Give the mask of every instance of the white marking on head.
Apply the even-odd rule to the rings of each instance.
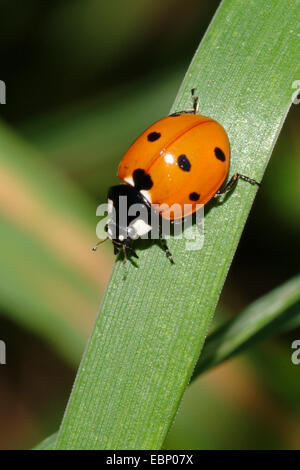
[[[164,158],[165,162],[169,164],[173,164],[174,162],[174,156],[172,154],[168,153],[166,154],[165,154]]]
[[[119,235],[119,240],[122,241],[123,241],[125,237],[123,235]]]
[[[152,199],[150,193],[146,190],[141,190],[140,193],[147,199],[149,203],[152,203]]]
[[[134,186],[134,182],[132,176],[127,176],[129,177],[125,177],[124,180],[126,182],[132,186]]]
[[[152,226],[148,225],[145,221],[141,219],[138,219],[131,224],[134,228],[139,237],[140,237],[152,230]]]
[[[110,199],[108,199],[108,207],[107,205],[108,214],[112,214],[113,210],[113,201]]]

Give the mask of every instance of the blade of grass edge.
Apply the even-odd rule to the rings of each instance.
[[[170,247],[175,256],[176,266],[169,266],[157,244],[146,250],[137,249],[140,256],[138,268],[129,263],[125,280],[122,264],[117,262],[77,376],[57,439],[56,449],[160,449],[172,422],[201,350],[219,296],[257,189],[242,182],[224,204],[211,207],[205,218],[205,242],[202,251],[187,252],[184,240],[170,240]],[[300,1],[288,0],[284,3],[271,0],[263,2],[235,0],[222,2],[191,64],[172,111],[190,108],[190,89],[197,86],[200,93],[201,113],[212,117],[221,122],[228,131],[232,147],[232,172],[238,171],[260,180],[262,176],[290,105],[293,81],[299,76],[297,13]]]
[[[201,355],[195,368],[192,378],[194,380],[205,371],[228,359],[240,352],[248,348],[255,343],[282,331],[286,331],[294,328],[297,319],[300,320],[300,276],[297,276],[255,301],[234,318],[230,320],[220,327],[207,338]]]
[[[42,441],[31,450],[54,450],[54,449],[58,434],[58,432],[55,433],[49,436]]]

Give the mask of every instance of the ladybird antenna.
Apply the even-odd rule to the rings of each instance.
[[[95,252],[100,244],[104,243],[108,238],[107,236],[106,238],[98,242],[92,249],[93,252]]]

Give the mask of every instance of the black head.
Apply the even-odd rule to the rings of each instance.
[[[127,184],[122,184],[110,188],[108,192],[108,206],[109,218],[105,228],[107,233],[107,238],[113,241],[115,255],[123,251],[125,264],[127,257],[127,251],[138,259],[138,257],[131,245],[131,242],[141,237],[146,238],[150,232],[161,235],[161,230],[159,214],[143,195],[138,188]],[[173,263],[173,258],[164,239],[162,241],[162,246],[170,262]],[[101,241],[92,249],[96,250]],[[155,222],[153,225],[153,219]],[[156,235],[154,238],[158,238]]]
[[[110,218],[107,223],[106,227],[108,236],[114,243],[114,245],[118,244],[122,245],[127,243],[149,233],[152,229],[151,222],[151,214],[153,210],[150,204],[137,188],[127,184],[122,184],[110,188],[108,192],[108,201]]]

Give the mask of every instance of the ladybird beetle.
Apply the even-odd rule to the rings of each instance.
[[[150,222],[152,212],[158,212],[159,216],[172,222],[183,217],[183,207],[185,207],[184,216],[188,216],[196,211],[200,204],[204,205],[214,197],[219,197],[229,192],[235,185],[240,178],[254,185],[261,185],[256,181],[239,173],[234,174],[223,190],[220,190],[228,174],[230,163],[230,143],[226,132],[220,124],[209,117],[197,114],[198,108],[198,99],[194,94],[195,89],[192,88],[193,110],[176,112],[155,122],[140,135],[123,156],[118,169],[118,177],[126,183],[111,187],[108,192],[108,213],[114,209],[115,215],[111,217],[105,227],[109,238],[113,242],[115,254],[123,250],[125,263],[127,256],[127,249],[133,256],[138,257],[131,245],[132,241],[150,232],[153,228]],[[126,196],[128,207],[134,204],[139,204],[145,208],[145,215],[139,217],[126,215],[125,219],[121,222],[119,201],[121,196]],[[173,259],[160,230],[159,237],[167,256],[173,264]],[[100,242],[92,249],[95,251]]]

